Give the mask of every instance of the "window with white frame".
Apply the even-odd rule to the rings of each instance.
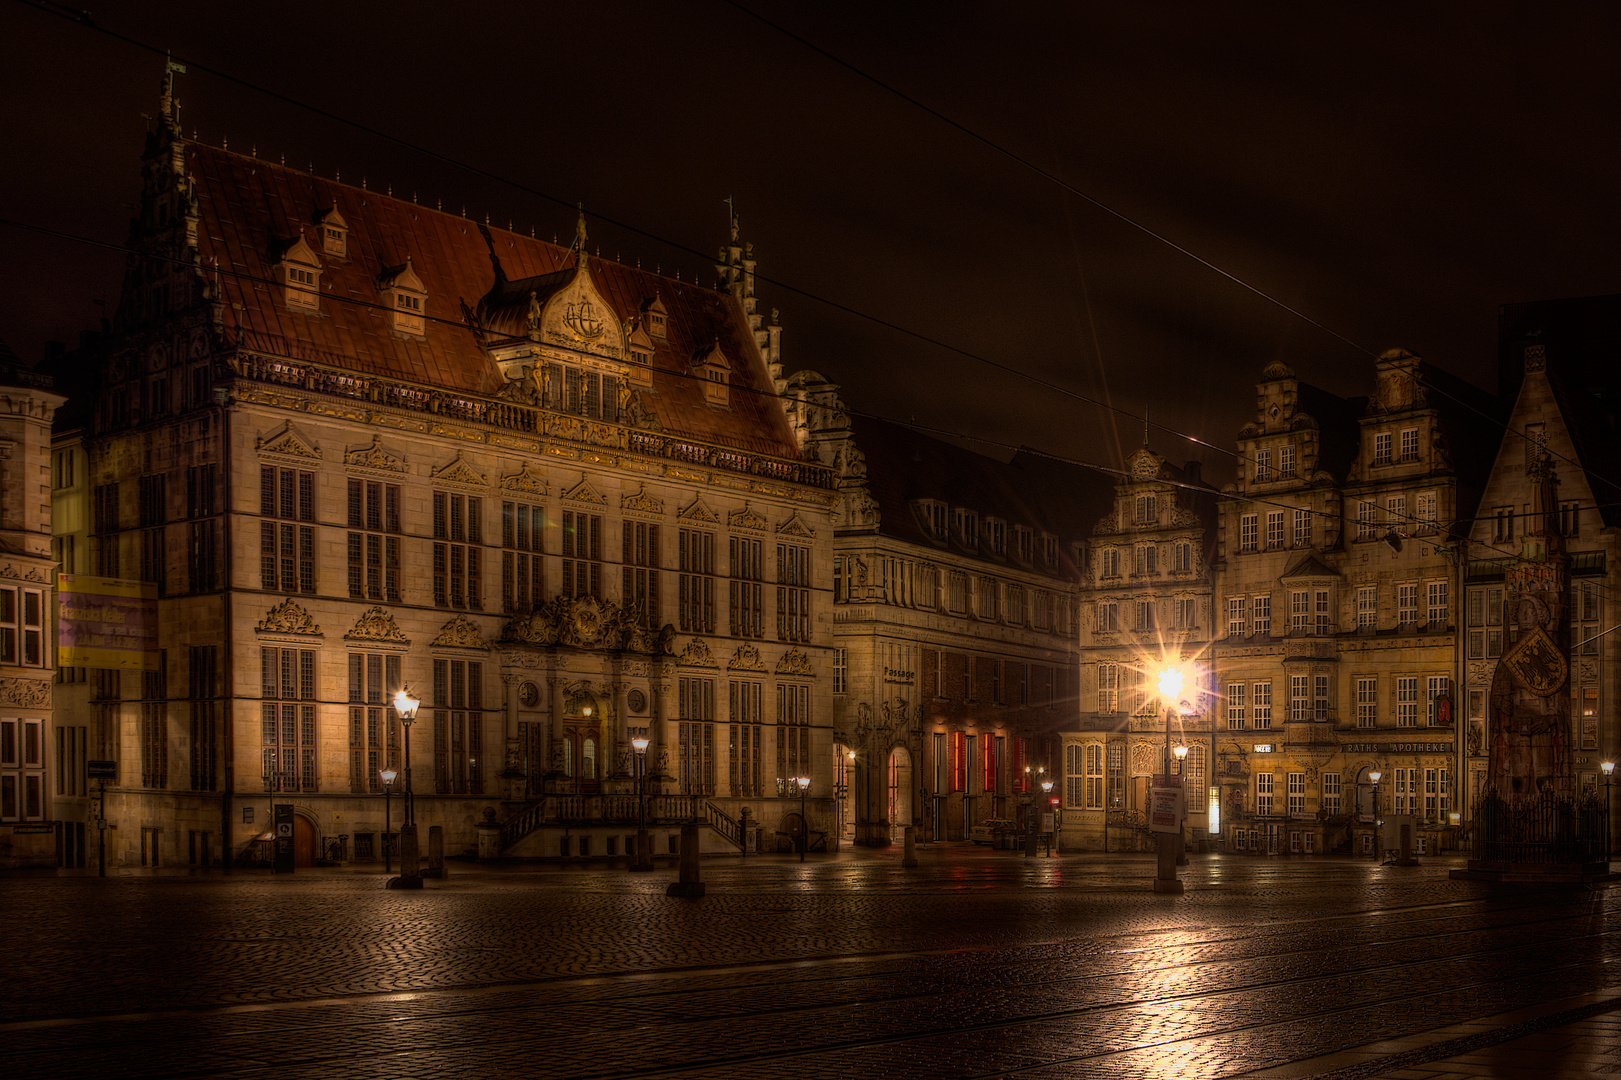
[[[1306,675],[1290,675],[1290,720],[1294,722],[1304,722],[1311,718],[1310,677]]]
[[[1311,547],[1312,541],[1311,514],[1309,510],[1296,508],[1293,512],[1292,545],[1297,548]]]
[[[1331,816],[1339,814],[1341,810],[1341,773],[1320,773],[1321,801],[1321,809],[1324,814]]]
[[[1149,600],[1138,600],[1134,602],[1135,615],[1134,624],[1134,629],[1138,631],[1150,631],[1156,628],[1155,613],[1155,602],[1150,598]]]
[[[1227,718],[1228,728],[1232,730],[1242,730],[1247,726],[1246,703],[1246,683],[1229,683],[1226,688]]]
[[[1257,514],[1244,514],[1240,518],[1239,552],[1255,552],[1258,548],[1258,539],[1259,519]]]
[[[1291,634],[1305,634],[1310,632],[1311,624],[1310,590],[1291,590],[1290,596]]]
[[[1192,547],[1190,543],[1183,541],[1175,544],[1173,549],[1174,555],[1174,570],[1179,573],[1191,572],[1192,568]]]
[[[1427,533],[1435,531],[1438,527],[1438,505],[1436,492],[1425,492],[1417,495],[1416,500],[1416,515],[1418,532]]]
[[[1389,465],[1392,461],[1392,437],[1390,432],[1379,432],[1374,435],[1374,448],[1373,465]]]
[[[1432,675],[1427,678],[1426,693],[1427,722],[1433,727],[1441,722],[1440,705],[1443,700],[1450,698],[1451,681],[1447,675]]]
[[[1258,730],[1269,729],[1271,725],[1271,692],[1272,686],[1270,680],[1252,683],[1252,713],[1251,717],[1254,728]]]
[[[1088,809],[1102,809],[1104,805],[1103,747],[1099,744],[1093,743],[1085,746],[1085,804]]]
[[[1331,590],[1327,589],[1315,589],[1313,593],[1313,633],[1319,636],[1330,634],[1333,628]]]
[[[1417,461],[1419,457],[1419,431],[1415,429],[1405,429],[1400,432],[1399,455],[1399,460],[1405,462]]]
[[[1449,591],[1447,581],[1427,582],[1427,623],[1432,628],[1440,628],[1447,625],[1449,617]]]
[[[1301,772],[1292,772],[1287,774],[1287,811],[1291,817],[1305,814],[1305,774]]]
[[[1118,618],[1118,604],[1114,601],[1099,601],[1096,606],[1096,632],[1103,633],[1112,633],[1119,631]]]
[[[1176,624],[1178,629],[1194,629],[1197,625],[1197,600],[1192,598],[1178,598],[1176,602],[1177,620]]]
[[[1256,793],[1256,815],[1261,816],[1270,816],[1273,811],[1273,775],[1269,772],[1257,772],[1255,777]]]
[[[1097,712],[1111,714],[1119,711],[1119,666],[1112,662],[1100,662],[1097,666]]]
[[[1377,723],[1377,676],[1359,676],[1355,678],[1356,698],[1356,720],[1358,728],[1374,728]]]
[[[848,667],[847,648],[838,647],[834,649],[833,662],[833,693],[842,694],[847,692]]]
[[[1272,480],[1272,471],[1271,466],[1272,454],[1270,449],[1258,449],[1255,455],[1254,462],[1254,479],[1258,482],[1266,482]]]
[[[1273,511],[1266,514],[1266,545],[1269,550],[1281,549],[1284,545],[1285,535],[1285,524],[1283,511]]]
[[[48,637],[45,632],[46,607],[45,592],[42,588],[0,585],[0,664],[43,667],[46,662]]]
[[[1153,545],[1137,545],[1135,551],[1134,573],[1138,575],[1152,575],[1157,573],[1157,547]]]
[[[1271,595],[1259,595],[1252,598],[1252,608],[1251,633],[1258,635],[1265,634],[1270,635],[1270,607]]]
[[[1418,592],[1418,585],[1410,583],[1397,585],[1398,613],[1398,622],[1405,628],[1410,628],[1417,624]]]
[[[1313,720],[1324,721],[1331,719],[1331,678],[1326,675],[1313,675],[1313,696],[1312,700]]]
[[[1134,524],[1156,524],[1158,519],[1157,510],[1157,496],[1150,494],[1136,495],[1134,509]]]
[[[1377,527],[1377,506],[1372,500],[1360,500],[1357,505],[1357,539],[1370,539],[1376,535]]]
[[[1418,769],[1399,767],[1392,770],[1392,781],[1393,814],[1404,815],[1417,810],[1416,792]],[[1408,802],[1410,777],[1415,796],[1411,809]],[[1390,838],[1386,837],[1385,842],[1386,846],[1390,846]]]
[[[1356,615],[1356,626],[1358,630],[1374,630],[1377,626],[1377,585],[1358,586],[1355,593]]]
[[[1291,443],[1284,443],[1279,448],[1279,470],[1281,478],[1288,479],[1296,478],[1296,453],[1295,446]]]
[[[1406,500],[1405,495],[1387,496],[1385,522],[1388,530],[1393,531],[1401,535],[1407,535],[1410,531],[1406,510]]]
[[[1396,727],[1407,728],[1417,727],[1418,709],[1419,681],[1417,676],[1397,676],[1396,681]]]
[[[1227,636],[1232,637],[1241,637],[1245,634],[1247,602],[1245,596],[1227,598]]]
[[[1104,578],[1113,578],[1120,576],[1119,565],[1119,556],[1118,549],[1111,547],[1105,547],[1100,550],[1099,557],[1099,577]]]

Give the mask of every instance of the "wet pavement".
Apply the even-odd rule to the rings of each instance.
[[[705,861],[706,898],[666,898],[674,866],[635,876],[621,868],[457,867],[419,893],[385,890],[378,868],[331,868],[278,877],[256,872],[1,879],[0,1058],[7,1077],[720,1077],[730,1080],[787,1077],[1312,1077],[1588,1076],[1621,1071],[1621,889],[1502,887],[1447,878],[1462,859],[1433,857],[1410,869],[1346,859],[1192,855],[1182,897],[1152,894],[1152,856],[1037,857],[964,845],[920,847],[920,867],[903,870],[898,852]]]

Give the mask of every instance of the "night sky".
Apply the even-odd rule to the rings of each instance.
[[[90,10],[97,25],[194,62],[177,86],[186,133],[408,197],[566,239],[582,202],[600,253],[710,283],[731,195],[759,260],[761,308],[781,308],[787,369],[814,368],[841,384],[855,409],[980,439],[967,445],[1003,457],[1016,444],[1110,466],[1142,440],[1142,424],[1083,400],[1100,399],[1159,424],[1152,445],[1175,460],[1198,457],[1216,482],[1230,478],[1233,437],[1253,411],[1253,383],[1263,365],[1282,358],[1308,380],[1348,396],[1371,389],[1371,355],[1396,344],[1492,389],[1499,303],[1621,291],[1621,10],[1613,5],[1198,4],[728,3],[282,3],[100,2]],[[16,222],[119,245],[136,194],[144,114],[156,111],[162,56],[19,0],[3,2],[5,163],[0,169],[1,336],[30,364],[51,338],[73,341],[116,302],[120,253],[17,228]],[[322,108],[358,128],[222,79],[202,66]],[[529,192],[402,147],[373,132],[400,138],[533,191]],[[1114,216],[1118,214],[1194,253],[1298,315]]]

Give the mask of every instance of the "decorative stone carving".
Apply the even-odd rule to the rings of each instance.
[[[752,644],[745,643],[738,647],[727,665],[729,670],[755,671],[762,672],[766,670],[757,647]]]
[[[361,615],[351,630],[345,634],[345,640],[370,641],[409,645],[410,643],[398,626],[393,616],[381,606],[374,606]]]
[[[709,647],[702,639],[694,638],[687,645],[677,659],[677,663],[682,666],[714,668],[718,666]]]
[[[587,479],[582,478],[580,482],[572,488],[562,494],[561,498],[565,501],[580,502],[606,506],[607,502],[606,497],[599,493],[595,489]]]
[[[728,528],[735,530],[741,529],[762,532],[767,530],[768,522],[761,516],[746,505],[742,510],[732,512],[728,516]]]
[[[625,609],[613,601],[600,601],[593,597],[556,597],[527,616],[511,620],[502,628],[502,644],[525,644],[545,647],[559,645],[585,649],[624,651],[654,656],[670,654],[675,631],[669,623],[656,632],[639,626],[637,609]]]
[[[349,467],[401,473],[406,473],[410,469],[404,459],[385,450],[382,446],[378,437],[374,435],[372,443],[368,445],[349,450],[345,455],[345,464]]]
[[[460,451],[454,459],[432,473],[432,479],[437,482],[476,487],[482,489],[488,486],[487,478],[475,470],[465,459]]]
[[[677,517],[683,520],[693,521],[708,524],[716,524],[720,521],[718,515],[705,504],[701,496],[694,498],[692,503],[678,511]]]
[[[775,668],[775,673],[781,675],[815,676],[809,657],[799,649],[795,648],[784,654],[779,660]]]
[[[43,584],[47,584],[51,581],[39,567],[30,567],[25,570],[21,570],[13,564],[7,564],[0,568],[0,577],[22,580]]]
[[[0,703],[26,708],[49,708],[51,703],[51,686],[48,681],[31,679],[6,677],[0,679]]]
[[[805,523],[797,511],[786,520],[780,523],[775,527],[776,534],[807,539],[813,539],[815,535],[815,530]]]
[[[519,472],[502,477],[499,483],[501,490],[524,494],[539,498],[548,496],[548,487],[544,477],[531,471],[530,465],[526,463]]]
[[[621,510],[632,513],[662,517],[664,510],[664,505],[663,501],[647,493],[644,484],[639,492],[633,495],[621,495]]]
[[[457,615],[446,623],[431,644],[435,647],[447,647],[486,650],[490,647],[477,626],[463,615]]]
[[[262,633],[272,633],[321,636],[322,632],[307,610],[290,597],[271,609],[256,626],[256,630]]]
[[[320,460],[323,455],[312,439],[289,421],[268,436],[261,437],[256,440],[256,448],[260,454],[276,454],[311,460]]]

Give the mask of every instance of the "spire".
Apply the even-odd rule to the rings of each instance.
[[[1145,406],[1144,425],[1143,441],[1142,444],[1143,449],[1148,449],[1150,438],[1150,428],[1151,424],[1150,420],[1151,410],[1151,406]]]
[[[185,66],[175,62],[166,52],[162,89],[160,97],[160,115],[165,126],[169,127],[176,134],[180,133],[179,118],[179,105],[174,98],[174,74],[184,74],[187,70]]]

